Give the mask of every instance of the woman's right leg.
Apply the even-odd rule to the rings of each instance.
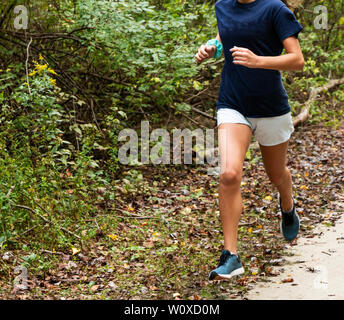
[[[220,157],[220,175],[219,198],[220,215],[224,239],[224,249],[236,254],[238,224],[242,210],[241,183],[244,159],[252,137],[252,130],[248,125],[236,123],[223,123],[218,126],[219,151]]]

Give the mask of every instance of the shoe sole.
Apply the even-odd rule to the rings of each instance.
[[[210,280],[229,280],[234,277],[244,273],[245,272],[243,267],[240,268],[235,270],[232,273],[228,274],[218,274],[212,279]]]
[[[297,237],[298,233],[297,234],[293,239],[289,239],[284,236],[282,229],[282,221],[281,219],[280,226],[280,231],[285,239],[285,240],[290,241],[292,241]],[[298,231],[300,230],[300,221],[299,217],[297,213],[295,213],[296,217],[297,217],[299,226]]]

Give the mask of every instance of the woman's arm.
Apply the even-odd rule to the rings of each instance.
[[[248,49],[245,48],[235,47],[229,50],[232,52],[233,59],[233,63],[251,68],[259,68],[268,69],[289,71],[294,70],[302,70],[304,66],[304,60],[303,56],[298,39],[294,35],[283,40],[283,44],[286,51],[286,54],[279,56],[258,56]]]
[[[218,33],[216,37],[216,39],[222,43],[219,33]]]

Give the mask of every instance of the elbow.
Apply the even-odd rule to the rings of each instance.
[[[304,67],[305,61],[304,63],[304,58],[302,57],[298,59],[296,66],[297,70],[296,68],[297,71],[302,71]]]

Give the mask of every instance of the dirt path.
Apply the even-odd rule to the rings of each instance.
[[[244,296],[252,300],[305,300],[309,299],[314,300],[331,300],[344,299],[344,270],[343,266],[344,258],[344,216],[342,212],[344,205],[343,203],[336,203],[336,206],[341,209],[337,212],[331,213],[340,216],[334,227],[330,227],[323,225],[319,225],[314,228],[317,235],[313,238],[299,238],[297,246],[291,246],[287,251],[293,255],[285,257],[286,261],[282,266],[275,267],[274,271],[279,271],[279,276],[266,278],[269,282],[259,283]],[[282,282],[287,279],[293,279],[293,282]]]

